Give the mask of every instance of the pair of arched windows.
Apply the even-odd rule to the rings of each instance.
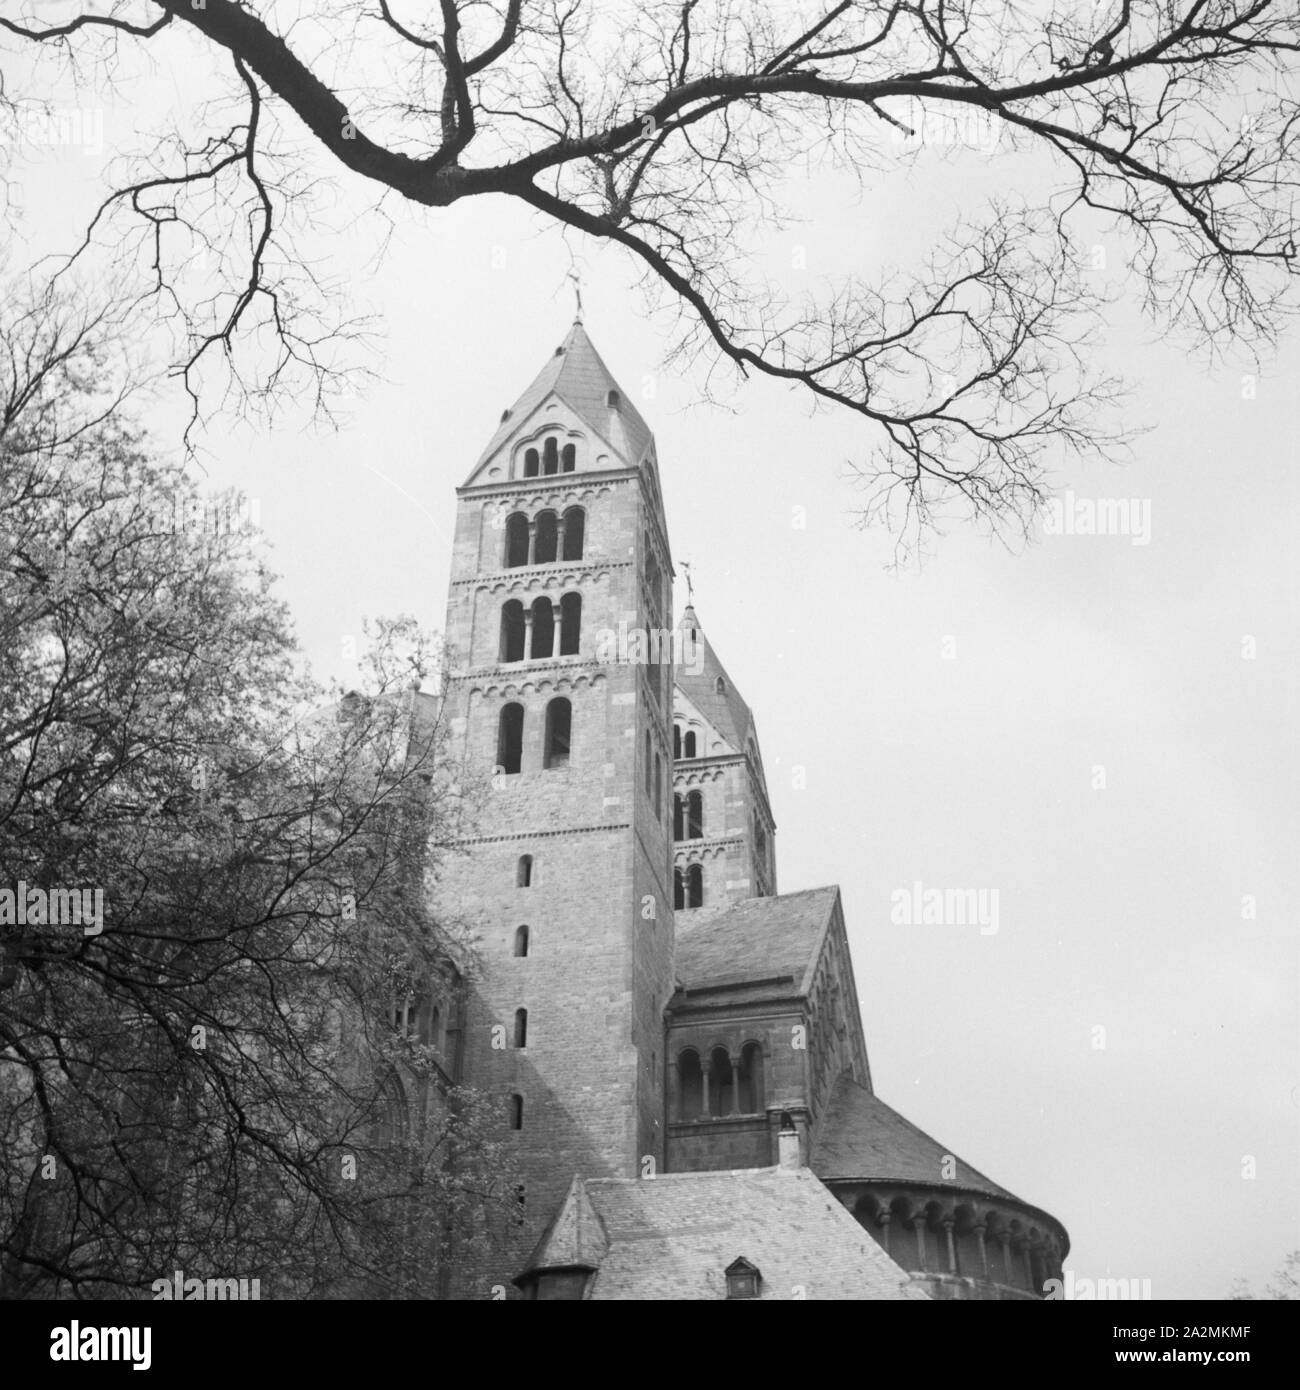
[[[570,759],[572,736],[572,705],[567,697],[557,697],[548,702],[545,713],[542,765],[544,769],[567,767]],[[509,776],[521,772],[524,735],[524,706],[517,702],[510,702],[502,707],[499,717],[496,770]],[[520,861],[517,876],[517,886],[531,886],[532,858],[525,855]]]
[[[684,734],[680,725],[674,725],[674,760],[696,757],[697,737],[695,731],[688,731]]]
[[[522,512],[514,512],[507,518],[505,530],[505,568],[582,560],[585,540],[585,512],[580,506],[569,507],[559,518],[553,510],[542,510],[532,521]]]
[[[701,791],[693,791],[684,796],[676,794],[674,798],[674,840],[697,839],[703,837],[703,800]]]
[[[573,472],[576,466],[576,452],[575,445],[571,443],[564,445],[561,450],[555,437],[548,437],[543,444],[541,453],[535,448],[527,449],[524,456],[524,477],[545,476]]]
[[[537,597],[526,611],[520,600],[510,600],[502,607],[499,660],[504,663],[543,659],[555,656],[579,655],[582,595],[568,592],[561,597],[559,605],[559,643],[556,652],[556,610],[549,597]]]
[[[674,906],[678,911],[703,906],[703,873],[701,864],[692,864],[684,872],[679,868],[674,869]]]
[[[707,1065],[703,1064],[699,1053],[693,1048],[684,1049],[678,1059],[678,1118],[685,1120],[712,1117],[759,1114],[763,1112],[763,1059],[761,1046],[756,1042],[746,1042],[734,1064],[726,1048],[714,1047],[708,1056]]]

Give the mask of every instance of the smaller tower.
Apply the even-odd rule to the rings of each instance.
[[[753,714],[707,641],[692,602],[686,607],[678,625],[676,649],[679,654],[674,701],[674,905],[682,911],[776,894],[774,823],[766,787]]]

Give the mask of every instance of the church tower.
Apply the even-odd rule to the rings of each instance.
[[[460,768],[467,820],[439,878],[439,905],[478,932],[479,969],[466,1023],[463,1081],[493,1097],[521,1184],[513,1217],[492,1235],[489,1266],[469,1271],[460,1297],[491,1297],[519,1271],[575,1176],[630,1179],[664,1167],[663,1010],[673,988],[673,673],[671,641],[671,565],[652,434],[577,322],[528,389],[507,412],[459,493],[447,621],[451,753]]]

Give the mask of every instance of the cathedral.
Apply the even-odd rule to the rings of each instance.
[[[457,1036],[456,1079],[498,1100],[499,1131],[519,1178],[514,1216],[494,1235],[486,1261],[465,1262],[450,1289],[454,1297],[556,1299],[1034,1299],[1060,1271],[1069,1243],[1064,1226],[971,1167],[878,1098],[873,1087],[838,887],[778,893],[774,827],[754,716],[690,604],[673,624],[673,568],[652,432],[598,355],[579,320],[500,423],[458,494],[446,628],[450,753],[460,767],[482,770],[489,790],[439,876],[439,901],[479,933],[479,960]]]

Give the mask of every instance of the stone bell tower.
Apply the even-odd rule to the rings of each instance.
[[[447,622],[451,756],[459,762],[467,815],[462,837],[446,859],[437,896],[442,908],[478,929],[480,970],[466,1022],[463,1081],[492,1096],[522,1184],[514,1211],[494,1235],[487,1265],[467,1271],[461,1297],[490,1297],[518,1272],[577,1172],[589,1178],[630,1178],[663,1167],[663,1008],[673,988],[672,749],[673,675],[671,644],[649,639],[671,627],[672,572],[652,434],[577,322],[534,381],[508,411],[459,493]]]

